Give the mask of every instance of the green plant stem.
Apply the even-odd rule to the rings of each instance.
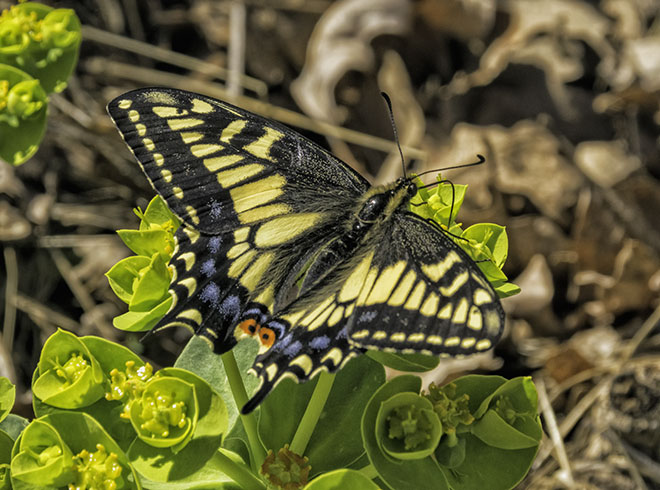
[[[236,360],[231,350],[221,355],[221,357],[224,367],[235,402],[239,410],[249,400],[240,373]],[[252,458],[254,467],[258,468],[266,457],[265,451],[260,441],[258,436],[256,420],[254,411],[247,415],[238,413],[248,438]]]
[[[325,405],[335,379],[335,375],[322,370],[319,376],[318,382],[311,397],[305,412],[301,420],[297,430],[290,445],[290,450],[296,454],[303,455],[309,441]]]
[[[240,485],[243,490],[264,490],[265,486],[263,482],[252,473],[247,466],[234,461],[223,453],[220,449],[215,456],[215,460],[218,464],[219,468],[230,478]]]
[[[378,477],[378,473],[374,466],[371,464],[369,464],[358,470],[356,471],[358,471],[368,478],[373,480],[374,478]]]

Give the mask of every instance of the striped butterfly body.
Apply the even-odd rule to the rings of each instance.
[[[400,179],[388,185],[373,187],[354,170],[307,139],[288,128],[221,101],[181,90],[150,88],[128,92],[108,104],[109,113],[152,184],[183,223],[175,235],[177,245],[170,263],[173,274],[170,292],[175,302],[155,329],[183,325],[209,341],[216,353],[226,352],[245,336],[257,337],[261,349],[252,369],[262,383],[242,412],[253,411],[279,381],[287,377],[304,382],[323,370],[336,371],[349,359],[368,349],[446,356],[465,355],[490,349],[501,335],[504,317],[498,297],[475,263],[437,227],[407,210],[418,189],[410,179]]]

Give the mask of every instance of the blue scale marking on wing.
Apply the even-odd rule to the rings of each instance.
[[[196,333],[207,338],[213,343],[215,352],[220,353],[225,352],[235,345],[234,328],[239,321],[250,313],[245,311],[250,304],[247,292],[238,282],[227,277],[226,270],[230,264],[226,262],[217,263],[216,258],[221,258],[233,244],[231,235],[220,235],[210,236],[201,234],[193,245],[185,234],[180,228],[176,235],[180,251],[170,260],[177,270],[176,280],[171,286],[178,298],[176,304],[165,316],[154,329],[158,330],[169,324],[185,324],[194,329]],[[202,322],[199,326],[192,319],[177,317],[180,313],[194,308],[201,313]],[[177,285],[181,280],[190,277],[195,278],[197,286],[192,296],[188,296],[189,292],[186,286]],[[190,270],[186,270],[186,262],[178,259],[182,253],[192,252],[196,253],[196,259]],[[217,267],[213,274],[203,274],[202,270],[211,262]],[[209,333],[207,329],[211,330],[215,335]]]

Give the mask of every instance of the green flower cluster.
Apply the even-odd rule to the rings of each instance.
[[[197,457],[207,460],[217,451],[228,426],[228,415],[223,399],[200,377],[184,369],[168,368],[156,372],[128,349],[97,337],[79,337],[59,329],[45,344],[32,382],[33,406],[36,418],[30,423],[19,417],[9,416],[23,421],[18,428],[15,420],[0,422],[0,488],[13,488],[126,489],[141,489],[140,474],[151,470],[150,463],[144,457],[166,459],[178,454],[184,460]],[[14,401],[14,388],[5,378],[0,378],[0,420],[5,419]],[[158,475],[149,474],[148,478],[158,480]]]
[[[118,230],[118,234],[123,241],[136,255],[122,260],[116,264],[106,273],[111,287],[117,296],[128,305],[128,312],[113,319],[113,325],[119,329],[129,331],[142,331],[149,330],[164,316],[173,301],[168,291],[172,275],[167,265],[174,250],[174,234],[180,225],[180,220],[171,213],[162,199],[157,195],[149,204],[144,212],[135,210],[141,221],[138,230]]]
[[[23,163],[35,153],[45,131],[48,100],[48,93],[62,91],[76,64],[81,40],[80,23],[73,10],[52,8],[38,3],[24,2],[0,12],[0,158],[16,165]]]
[[[443,387],[431,386],[428,394],[419,394],[421,378],[405,375],[391,380],[379,388],[368,404],[362,420],[362,434],[368,456],[382,480],[397,488],[396,481],[419,482],[419,488],[426,488],[423,484],[424,480],[432,480],[437,488],[481,488],[483,481],[489,481],[491,488],[506,488],[514,485],[526,472],[537,451],[542,432],[538,416],[536,391],[530,378],[522,377],[508,381],[500,377],[471,375],[460,378]],[[502,472],[502,465],[507,466],[507,473]]]
[[[265,476],[269,483],[276,488],[284,490],[293,490],[302,489],[308,482],[308,478],[311,467],[308,462],[308,458],[303,457],[294,453],[290,450],[288,445],[286,445],[275,453],[272,449],[268,454],[261,467],[261,474]]]

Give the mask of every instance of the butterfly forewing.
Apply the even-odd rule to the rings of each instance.
[[[154,187],[166,200],[171,210],[185,222],[202,232],[216,233],[236,230],[238,226],[258,222],[269,218],[298,212],[310,204],[304,192],[358,197],[369,185],[361,176],[313,143],[283,126],[223,102],[197,94],[177,90],[154,88],[129,92],[111,102],[108,107],[111,116]]]
[[[395,213],[390,224],[382,230],[394,246],[378,250],[370,267],[370,273],[374,278],[372,286],[366,285],[356,305],[349,331],[350,342],[355,346],[396,352],[451,356],[472,354],[490,349],[500,337],[504,326],[504,314],[497,295],[476,265],[459,246],[428,222],[410,213]]]

